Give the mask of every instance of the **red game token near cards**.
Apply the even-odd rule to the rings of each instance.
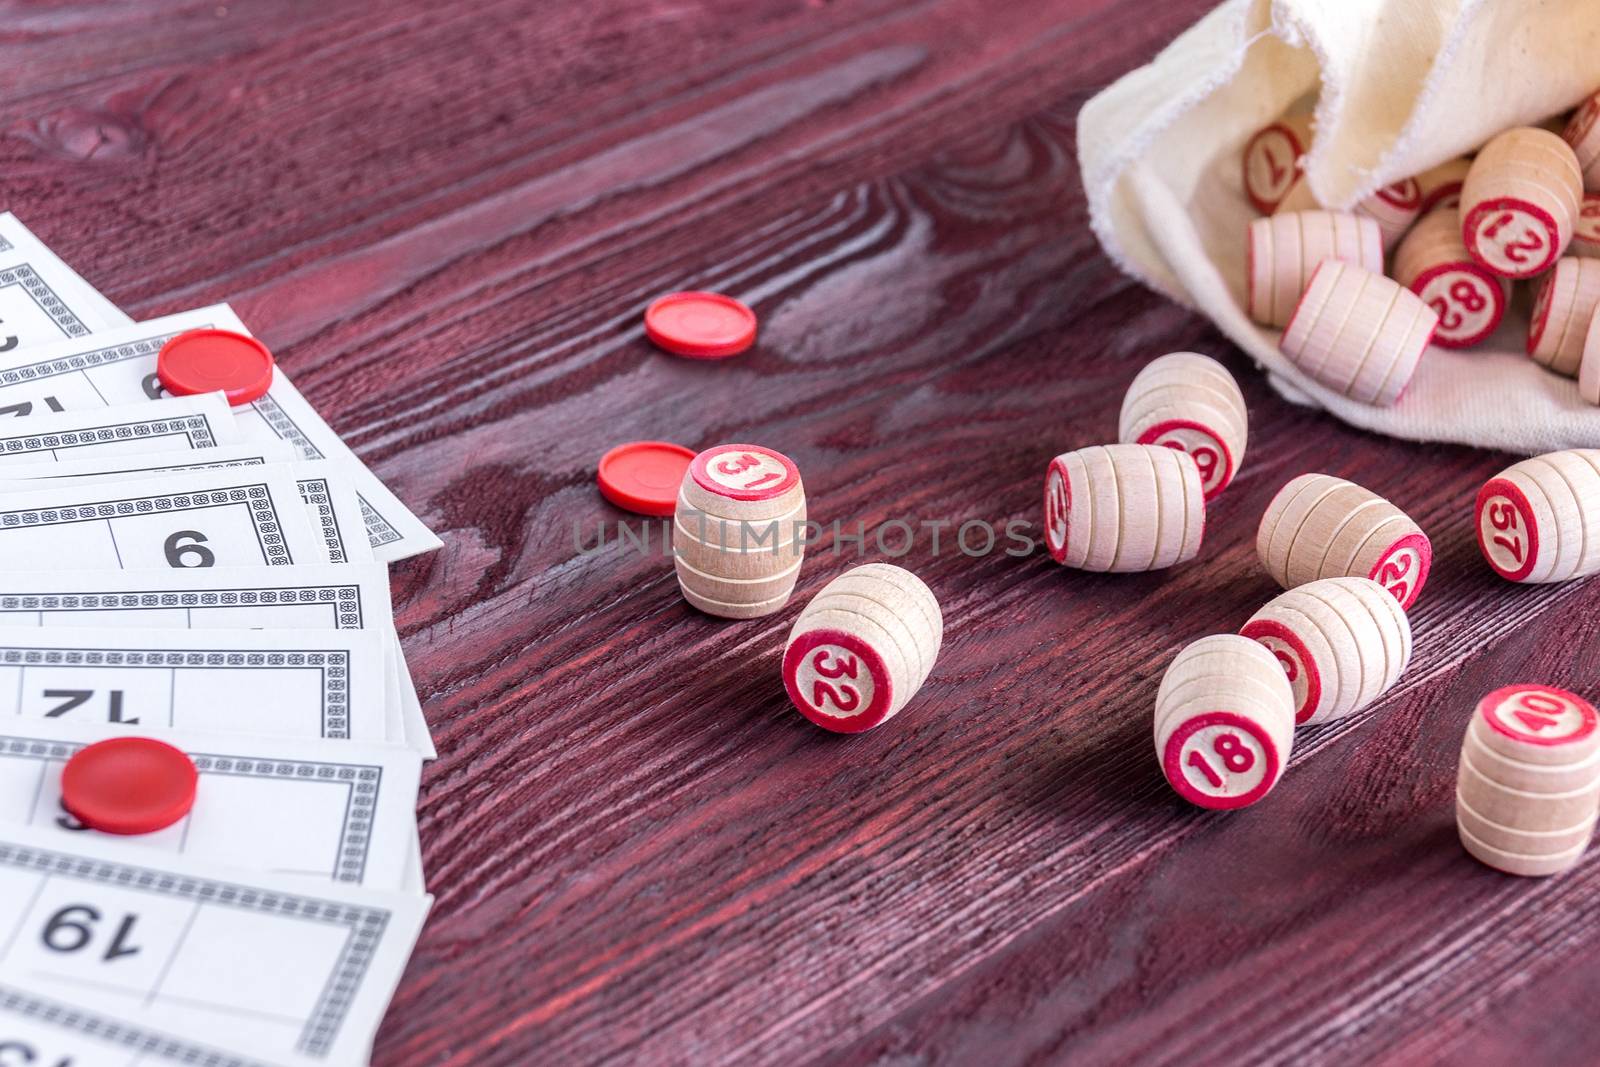
[[[597,480],[602,495],[618,507],[644,515],[666,517],[674,514],[680,484],[695,454],[692,450],[675,444],[656,441],[639,441],[616,446],[603,456],[597,468]]]
[[[237,406],[249,403],[265,394],[272,384],[274,360],[269,350],[255,338],[231,331],[207,328],[187,331],[169,339],[158,353],[157,374],[161,385],[173,395],[192,395],[222,391],[231,405]]]
[[[191,810],[196,796],[198,777],[194,763],[185,752],[163,742],[143,737],[119,737],[87,745],[68,760],[61,775],[62,802],[68,812],[89,828],[108,833],[128,835],[152,833],[175,823]]]
[[[721,359],[741,353],[753,345],[757,330],[757,320],[752,310],[742,302],[718,293],[699,291],[671,293],[650,304],[645,314],[646,331],[651,340],[664,349],[677,355],[699,359]]]

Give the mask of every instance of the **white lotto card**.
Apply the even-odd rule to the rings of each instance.
[[[227,305],[216,305],[152,320],[92,337],[16,352],[0,353],[0,406],[32,402],[37,412],[47,403],[68,410],[134,403],[165,396],[156,374],[157,354],[166,340],[189,329],[212,327],[244,333],[250,332]],[[440,547],[440,542],[364,465],[300,395],[279,367],[267,395],[233,409],[243,440],[288,441],[305,460],[329,459],[349,467],[354,476],[368,536],[377,558],[389,562]]]
[[[0,213],[0,353],[10,354],[23,348],[70,339],[81,339],[97,331],[129,325],[133,321],[57,257],[9,212]]]
[[[78,460],[105,461],[149,454],[179,454],[233,443],[239,435],[231,412],[221,394],[210,394],[92,410],[42,414],[0,406],[0,477],[12,477],[11,470]],[[8,416],[30,415],[19,422],[4,419]]]
[[[59,626],[0,628],[0,730],[20,719],[102,724],[125,734],[171,729],[248,735],[259,734],[383,743],[391,740],[388,715],[390,674],[381,634],[368,631],[305,630],[88,628]]]
[[[93,627],[305,629],[366,630],[382,634],[399,709],[391,708],[390,740],[400,738],[431,760],[436,754],[393,625],[386,565],[369,563],[340,566],[308,565],[287,569],[264,567],[186,569],[163,572],[70,571],[42,573],[0,571],[0,626],[88,626]]]
[[[192,451],[167,450],[116,457],[112,462],[104,458],[17,463],[0,466],[0,479],[11,481],[26,481],[45,478],[114,477],[148,476],[176,471],[209,470],[292,462],[298,461],[298,454],[288,445],[281,443],[258,442],[247,444],[224,444]]]
[[[15,468],[0,466],[0,494],[26,489],[42,477],[50,479],[50,484],[69,490],[93,480],[125,480],[174,471],[218,470],[248,466],[268,467],[295,480],[311,526],[324,543],[328,560],[334,563],[369,562],[374,559],[352,478],[346,468],[324,461],[295,461],[282,462],[281,444],[209,448],[197,453],[182,454],[185,459],[175,464],[170,451],[129,458],[89,460],[55,465],[71,470],[47,470],[40,476],[38,464]]]
[[[8,984],[0,981],[0,1065],[9,1061],[21,1067],[270,1067],[316,1063],[309,1059],[264,1058],[255,1050],[248,1053],[207,1040],[160,1030],[130,1020],[126,1006],[109,1003],[106,1008],[88,1008],[80,1001],[41,996],[24,983]],[[67,996],[82,997],[82,991],[67,991]],[[231,1035],[218,1035],[223,1042],[231,1040]]]
[[[65,760],[87,743],[125,734],[121,729],[32,719],[0,722],[0,827],[22,824],[60,835],[63,840],[94,836],[124,842],[131,849],[184,855],[195,859],[300,876],[307,879],[395,889],[405,885],[421,758],[408,748],[273,737],[151,731],[152,735],[189,753],[200,774],[193,810],[176,824],[155,833],[120,837],[82,828],[61,806],[60,777]]]
[[[0,561],[9,570],[120,569],[179,569],[255,565],[283,566],[328,560],[324,534],[313,530],[297,483],[286,475],[265,469],[242,468],[172,474],[105,482],[93,480],[65,487],[60,480],[41,481],[0,495]]]
[[[205,1046],[247,1050],[248,1054],[336,1065],[362,1063],[432,902],[425,896],[310,883],[183,859],[82,837],[49,837],[0,828],[0,982],[8,989],[106,1011],[137,1025],[182,1036]],[[195,1060],[192,1067],[212,1067],[212,1060]],[[146,1067],[163,1061],[152,1058],[135,1061]]]

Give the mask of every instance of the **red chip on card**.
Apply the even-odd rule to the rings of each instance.
[[[597,478],[602,495],[618,507],[644,515],[665,517],[674,515],[680,484],[696,453],[676,444],[655,441],[641,441],[620,445],[607,452],[599,462]]]
[[[757,320],[752,310],[740,301],[717,293],[701,291],[686,291],[663,296],[650,305],[645,314],[646,331],[651,340],[664,349],[675,354],[695,359],[720,359],[741,353],[753,344],[757,331]]]
[[[163,742],[143,737],[119,737],[88,745],[69,759],[61,774],[62,803],[68,812],[87,827],[104,832],[127,835],[151,833],[172,825],[191,811],[196,796],[198,777],[194,763],[185,752]]]
[[[159,351],[156,374],[163,387],[173,395],[192,395],[222,391],[233,406],[246,404],[266,394],[272,382],[274,359],[269,350],[254,337],[213,327],[183,332],[169,339]]]

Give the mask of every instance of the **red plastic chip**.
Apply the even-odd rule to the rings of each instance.
[[[173,395],[192,395],[219,391],[224,392],[229,403],[236,406],[251,402],[267,392],[272,382],[274,360],[269,350],[255,338],[222,329],[206,328],[187,331],[172,338],[163,345],[158,355],[157,374],[162,386]]]
[[[180,820],[192,809],[198,782],[197,770],[188,755],[167,743],[144,737],[119,737],[87,745],[68,760],[61,777],[62,802],[70,814],[89,828],[113,834],[142,834],[158,831]]]
[[[674,515],[680,484],[695,455],[692,450],[675,444],[655,441],[641,441],[620,445],[607,452],[600,461],[597,476],[602,495],[618,507],[644,515],[665,517]]]
[[[674,354],[696,359],[721,359],[741,353],[753,345],[757,331],[757,319],[752,310],[740,301],[717,293],[701,291],[687,291],[663,296],[651,304],[645,314],[646,331],[653,343]]]

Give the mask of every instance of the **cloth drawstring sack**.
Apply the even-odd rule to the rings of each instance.
[[[1239,156],[1250,135],[1307,96],[1315,97],[1314,138],[1304,164],[1311,193],[1331,208],[1347,208],[1382,187],[1473,150],[1505,128],[1536,123],[1577,104],[1600,86],[1600,2],[1578,0],[1229,0],[1184,33],[1148,65],[1131,72],[1087,102],[1078,120],[1078,149],[1093,230],[1109,257],[1128,274],[1209,318],[1267,371],[1274,388],[1294,402],[1319,406],[1351,424],[1395,437],[1461,443],[1530,454],[1571,447],[1600,447],[1600,409],[1581,400],[1575,381],[1552,374],[1525,356],[1530,286],[1523,283],[1496,334],[1472,350],[1429,348],[1403,398],[1389,409],[1357,403],[1307,378],[1278,352],[1279,331],[1258,328],[1245,314],[1245,232],[1255,213],[1241,187]]]

